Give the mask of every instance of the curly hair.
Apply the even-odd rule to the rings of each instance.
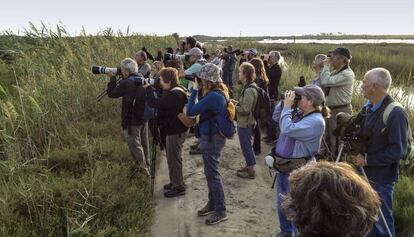
[[[358,237],[365,236],[371,229],[375,220],[377,222],[380,205],[380,201],[377,193],[370,185],[367,181],[356,173],[351,166],[345,163],[334,163],[321,161],[323,162],[314,162],[292,172],[289,178],[289,183],[290,191],[282,203],[282,207],[288,218],[292,220],[302,236],[311,237],[326,237],[330,236],[343,237]]]

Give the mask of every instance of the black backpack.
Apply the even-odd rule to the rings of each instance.
[[[270,98],[266,91],[262,88],[261,88],[254,84],[250,84],[246,89],[250,87],[255,88],[258,93],[257,101],[255,107],[253,115],[256,120],[262,120],[267,119],[270,113],[271,109],[271,105]]]

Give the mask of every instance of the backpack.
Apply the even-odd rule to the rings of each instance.
[[[271,109],[271,104],[269,95],[268,95],[264,89],[252,84],[250,84],[246,89],[252,87],[250,88],[255,88],[258,93],[256,104],[254,110],[253,115],[256,120],[262,120],[267,119],[270,113]]]
[[[236,133],[236,129],[234,123],[235,116],[236,112],[235,110],[235,106],[230,100],[226,98],[223,92],[219,90],[216,90],[219,92],[225,97],[226,101],[226,110],[223,111],[215,117],[215,125],[216,125],[218,129],[220,134],[225,137],[231,139],[233,138],[235,133]]]
[[[226,138],[232,139],[233,138],[235,133],[236,133],[236,129],[234,124],[235,112],[235,107],[233,103],[228,99],[226,97],[226,110],[222,110],[221,112],[217,113],[213,113],[207,116],[208,117],[202,120],[206,121],[204,120],[209,120],[209,124],[210,128],[211,128],[213,124],[217,127],[220,134],[221,135]],[[223,92],[219,90],[214,90],[219,92],[224,98],[225,96]],[[202,122],[201,120],[200,123]]]
[[[414,142],[411,128],[409,122],[408,125],[408,134],[407,139],[408,137],[407,150],[405,156],[404,155],[403,160],[414,159],[414,149],[413,151],[414,146]],[[394,101],[387,105],[383,113],[383,122],[386,126],[387,125],[387,121],[390,114],[395,107],[399,107],[404,109],[404,107],[398,102]]]

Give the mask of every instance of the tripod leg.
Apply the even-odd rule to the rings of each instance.
[[[274,189],[275,187],[276,180],[277,178],[278,172],[276,172],[274,178],[271,188]]]
[[[324,146],[329,156],[329,160],[333,160],[333,154],[328,145],[325,138],[323,136],[322,141]]]
[[[346,144],[342,141],[341,140],[339,147],[339,151],[337,157],[335,161],[335,163],[339,163],[340,161],[341,156],[345,145]]]

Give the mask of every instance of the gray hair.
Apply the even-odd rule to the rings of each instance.
[[[389,70],[388,70],[384,68],[375,68],[373,69],[372,69],[365,74],[366,76],[369,74],[371,76],[372,82],[387,90],[390,88],[392,82],[392,78],[390,73]]]
[[[278,51],[270,51],[269,54],[271,57],[276,57],[277,59],[277,63],[281,57],[281,53]]]
[[[279,51],[270,51],[269,54],[270,57],[275,57],[276,59],[276,61],[279,65],[283,71],[289,70],[288,69],[289,67],[287,63],[285,62],[284,58]]]
[[[138,72],[138,66],[136,62],[136,61],[131,58],[126,58],[121,61],[121,68],[122,68],[126,70],[131,74],[137,74]]]

